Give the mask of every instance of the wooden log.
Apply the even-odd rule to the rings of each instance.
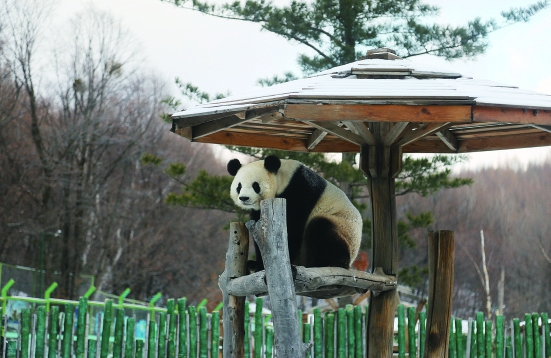
[[[430,358],[435,358],[448,357],[449,345],[449,336],[451,320],[451,313],[453,292],[454,274],[454,231],[429,231],[429,241],[428,245],[429,259],[429,287],[427,321],[426,329],[427,335],[425,346],[425,357]],[[483,344],[479,340],[478,344]]]
[[[244,353],[243,349],[244,329],[244,309],[245,297],[239,297],[229,294],[226,288],[230,279],[242,276],[246,274],[246,263],[248,255],[249,237],[247,229],[244,223],[234,222],[230,224],[230,233],[228,250],[226,256],[226,268],[219,279],[219,285],[223,295],[223,325],[224,333],[223,350],[224,358],[243,357]]]
[[[335,267],[309,268],[301,266],[294,266],[295,271],[295,276],[294,285],[296,294],[306,296],[318,298],[328,298],[327,294],[332,293],[334,298],[340,292],[344,295],[352,293],[363,292],[370,290],[375,293],[379,293],[385,291],[396,288],[397,282],[395,277],[384,275],[381,269],[376,269],[374,274],[366,272]],[[260,271],[253,274],[233,279],[228,284],[227,289],[229,294],[238,296],[257,295],[266,295],[268,291],[265,271]]]
[[[383,145],[384,141],[391,129],[388,123],[371,123],[370,128],[377,142],[375,146],[362,146],[360,165],[363,172],[368,178],[373,219],[372,224],[373,251],[372,268],[380,267],[385,274],[395,276],[398,270],[398,243],[395,186],[395,175],[399,172],[401,157],[400,148],[394,148]],[[391,357],[393,350],[393,324],[398,301],[396,288],[370,297],[367,339],[368,358]]]
[[[286,208],[285,199],[278,198],[261,201],[261,218],[255,223],[251,221],[247,225],[260,249],[262,255],[266,273],[269,296],[273,314],[276,352],[278,357],[283,358],[287,357],[291,358],[304,357],[308,346],[301,341],[301,334],[300,325],[297,318],[298,313],[287,241]]]

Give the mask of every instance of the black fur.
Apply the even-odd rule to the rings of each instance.
[[[230,175],[235,176],[240,168],[241,168],[241,164],[239,160],[237,159],[233,159],[229,161],[227,165],[227,170]]]
[[[277,172],[281,166],[281,162],[280,160],[277,156],[271,155],[267,157],[266,157],[264,161],[264,166],[267,171],[273,173],[277,173]]]

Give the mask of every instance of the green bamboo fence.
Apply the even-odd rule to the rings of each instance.
[[[89,301],[87,297],[83,297],[77,302],[40,301],[35,308],[25,308],[19,313],[16,332],[8,332],[6,322],[3,327],[2,358],[124,358],[212,358],[221,356],[220,315],[220,305],[212,312],[208,313],[204,302],[196,306],[188,306],[186,299],[168,300],[166,308],[155,307],[153,300],[148,307],[138,308],[147,316],[145,325],[137,321],[135,312],[137,307],[124,305],[120,299],[117,303],[110,299],[102,303]],[[467,321],[457,318],[451,319],[449,353],[449,358],[534,358],[551,357],[549,318],[548,313],[527,313],[522,320],[516,318],[507,323],[501,315],[489,320],[481,313],[477,313],[475,319]],[[349,305],[336,311],[322,312],[317,308],[309,315],[305,314],[302,330],[303,342],[311,344],[306,357],[319,358],[360,358],[366,356],[366,343],[367,312],[365,307]],[[395,356],[400,357],[423,357],[426,337],[426,312],[416,312],[415,308],[399,305],[397,312],[397,329],[395,333]],[[245,350],[247,358],[275,357],[274,346],[274,329],[269,316],[263,314],[263,298],[257,298],[255,311],[251,313],[247,302],[245,320]],[[139,333],[138,325],[146,328],[145,335]],[[2,300],[19,298],[6,296],[4,289]],[[92,308],[102,307],[102,311],[94,314]]]

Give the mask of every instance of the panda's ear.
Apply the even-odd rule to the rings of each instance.
[[[281,166],[281,162],[279,158],[278,157],[274,155],[269,155],[271,156],[266,157],[264,161],[264,166],[267,171],[272,173],[276,173],[279,169]]]
[[[227,165],[227,169],[228,173],[232,176],[235,176],[240,168],[241,168],[241,164],[239,160],[237,159],[233,159],[229,161]]]

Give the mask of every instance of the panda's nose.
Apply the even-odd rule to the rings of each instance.
[[[249,197],[245,196],[240,196],[239,199],[240,200],[244,202],[245,202],[249,200]]]

